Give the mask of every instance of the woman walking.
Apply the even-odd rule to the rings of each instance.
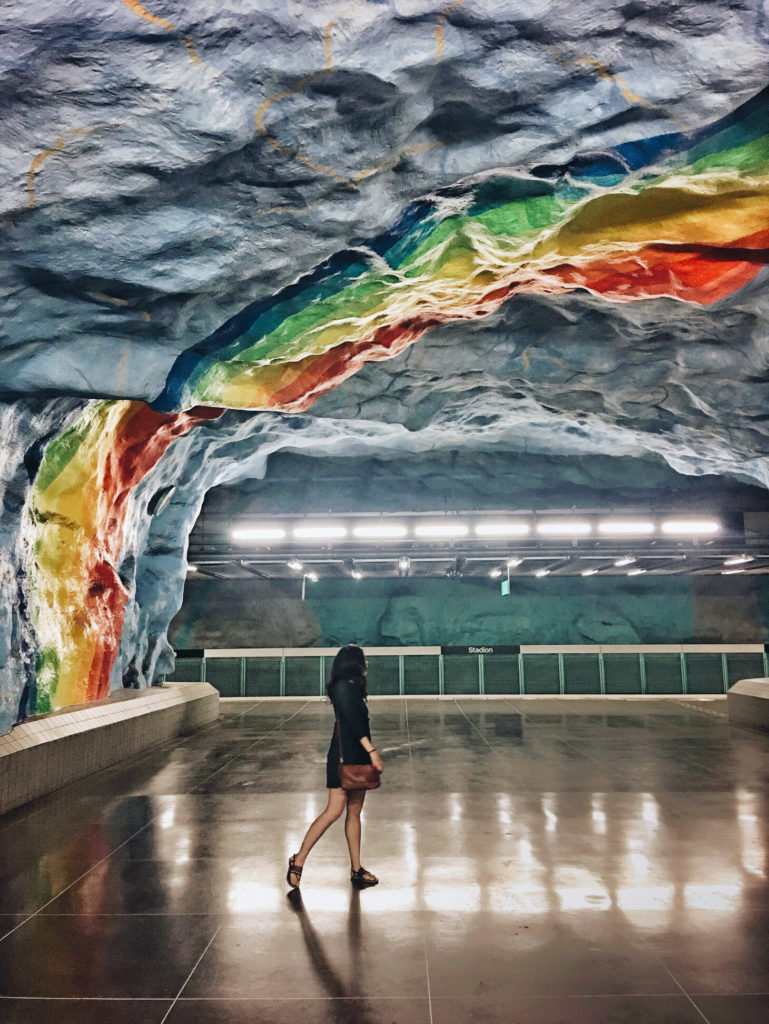
[[[294,889],[299,888],[303,867],[307,857],[313,847],[333,822],[339,819],[346,808],[345,832],[351,860],[351,882],[361,888],[378,884],[377,877],[360,865],[361,817],[366,789],[346,790],[342,788],[339,773],[340,754],[346,764],[363,765],[371,764],[379,773],[384,770],[383,763],[371,740],[367,704],[366,675],[367,665],[364,653],[360,647],[350,644],[340,649],[334,660],[330,679],[327,688],[327,694],[334,708],[337,721],[327,754],[326,781],[328,792],[328,805],[310,826],[299,850],[288,861],[287,883]]]

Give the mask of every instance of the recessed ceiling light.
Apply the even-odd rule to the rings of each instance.
[[[689,536],[700,535],[708,535],[718,532],[720,528],[720,524],[713,520],[703,520],[668,520],[662,523],[661,528],[663,533],[670,535],[685,535]]]
[[[416,536],[428,538],[446,538],[464,536],[468,533],[468,527],[464,523],[427,523],[416,526],[414,532]]]
[[[733,556],[723,562],[724,566],[735,566],[749,563],[754,560],[753,556],[744,555]]]
[[[407,535],[407,529],[404,525],[394,524],[377,524],[375,525],[363,525],[354,527],[352,532],[355,537],[363,539],[401,539]]]
[[[623,567],[635,563],[636,559],[634,556],[626,556],[617,560],[613,563],[615,567]]]
[[[654,532],[655,527],[653,522],[635,520],[606,520],[598,523],[598,531],[603,534],[621,536],[637,536],[648,535]]]
[[[530,528],[528,524],[523,522],[489,522],[475,525],[475,532],[477,536],[497,537],[524,536],[530,532]]]
[[[297,559],[290,559],[287,563],[288,567],[295,571],[301,571],[303,568],[303,564]]]
[[[265,540],[277,540],[285,538],[286,534],[286,530],[279,527],[240,527],[233,529],[231,535],[233,540],[250,540],[254,541]]]
[[[591,533],[591,524],[585,521],[575,520],[562,520],[560,521],[546,521],[538,523],[536,528],[538,533],[544,536],[582,536]]]
[[[546,576],[550,573],[550,569],[543,568],[538,570],[534,574],[535,576],[540,578]]]
[[[594,568],[589,568],[581,572],[581,576],[588,577],[598,573],[598,569]]]
[[[347,533],[347,529],[343,526],[335,525],[307,525],[309,526],[297,527],[293,530],[293,537],[299,540],[332,539],[340,539],[346,537]]]

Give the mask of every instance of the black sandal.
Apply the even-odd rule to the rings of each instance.
[[[361,888],[371,887],[378,884],[379,879],[362,866],[356,871],[351,869],[351,881],[354,886]]]
[[[289,886],[293,889],[299,889],[303,868],[304,867],[295,865],[295,859],[296,855],[292,855],[289,859],[286,880]],[[296,881],[295,883],[291,881],[291,876],[296,875]]]

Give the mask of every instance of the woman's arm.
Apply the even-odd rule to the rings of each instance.
[[[363,698],[357,686],[353,682],[341,681],[337,684],[334,696],[336,709],[351,734],[356,737],[364,750],[370,755],[372,764],[381,772],[385,769],[381,759],[367,733],[367,717]]]

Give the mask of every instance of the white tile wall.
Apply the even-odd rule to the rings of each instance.
[[[215,720],[218,716],[219,694],[209,683],[168,683],[164,686],[135,691],[130,697],[104,702],[17,725],[10,733],[0,737],[0,814],[76,780]]]

